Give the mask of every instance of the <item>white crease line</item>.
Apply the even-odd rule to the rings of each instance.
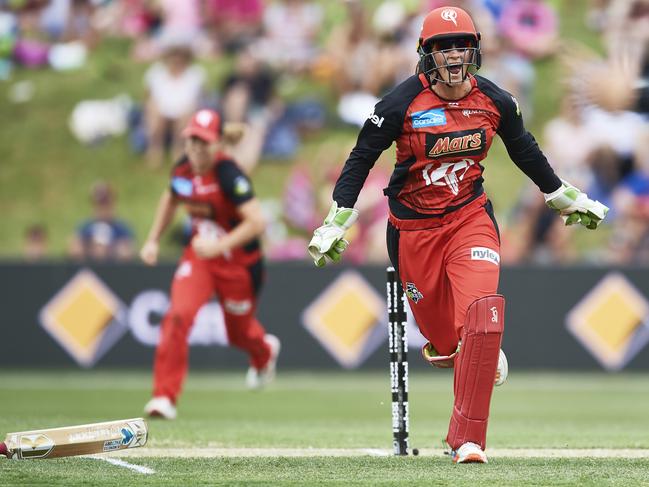
[[[120,450],[104,454],[111,458],[160,458],[164,457],[183,458],[257,457],[313,457],[317,456],[332,457],[353,457],[366,455],[388,457],[392,455],[392,450],[375,448],[358,449],[298,448],[218,448],[214,447],[192,448],[182,448],[146,447],[142,448]],[[550,449],[534,449],[530,448],[524,449],[488,448],[486,454],[495,458],[645,458],[649,458],[649,449]],[[445,450],[420,448],[420,456],[443,456]]]
[[[105,461],[114,465],[130,469],[138,472],[139,473],[147,475],[153,474],[156,472],[152,469],[144,466],[132,464],[122,460],[116,458],[98,457],[92,457],[94,458]]]
[[[390,453],[384,450],[376,449],[363,449],[362,451],[372,456],[390,456]]]

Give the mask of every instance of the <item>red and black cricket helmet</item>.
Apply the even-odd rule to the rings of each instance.
[[[420,58],[419,71],[427,75],[432,82],[440,81],[445,82],[451,81],[439,78],[439,73],[435,73],[441,67],[449,67],[445,54],[455,49],[471,50],[471,57],[463,56],[462,68],[464,73],[463,80],[468,76],[468,67],[473,65],[477,71],[481,65],[480,36],[469,14],[461,8],[453,7],[440,7],[430,12],[424,19],[418,44],[418,51]],[[445,65],[438,65],[433,55],[435,52],[443,53],[445,61]]]

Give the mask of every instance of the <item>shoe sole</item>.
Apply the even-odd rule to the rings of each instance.
[[[160,412],[156,410],[152,410],[154,411],[148,412],[146,414],[149,418],[156,419],[172,420],[176,418],[174,417],[169,417]]]
[[[464,459],[460,460],[455,460],[454,462],[459,464],[470,463],[488,463],[486,458],[485,458],[478,454],[474,453],[467,455]]]
[[[270,346],[270,355],[268,364],[265,366],[268,368],[266,377],[264,381],[254,385],[246,384],[247,388],[252,391],[258,391],[263,389],[275,379],[278,358],[281,351],[281,341],[275,336],[273,335],[272,346],[269,341],[265,342]]]

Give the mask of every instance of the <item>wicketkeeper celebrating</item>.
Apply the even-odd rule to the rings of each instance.
[[[246,383],[251,388],[260,388],[273,378],[280,347],[279,341],[275,336],[267,334],[255,315],[263,271],[263,263],[258,238],[265,229],[265,222],[259,202],[254,195],[250,181],[233,160],[222,153],[222,126],[219,114],[210,110],[199,110],[191,119],[184,131],[186,154],[172,170],[170,187],[163,192],[149,236],[140,253],[142,260],[151,266],[157,262],[160,237],[171,221],[179,204],[184,205],[192,218],[192,239],[182,255],[171,286],[171,305],[162,322],[161,337],[155,356],[153,397],[145,407],[146,414],[172,419],[176,416],[176,403],[188,366],[188,336],[198,311],[214,294],[218,297],[223,309],[229,343],[245,351],[251,360]]]
[[[470,16],[460,8],[445,7],[432,10],[424,20],[418,47],[420,58],[417,73],[396,87],[379,102],[365,124],[335,186],[332,206],[322,226],[315,230],[308,250],[318,267],[330,260],[336,263],[347,246],[343,233],[357,220],[358,212],[353,207],[370,170],[381,153],[396,141],[396,165],[385,194],[389,199],[387,242],[390,258],[398,273],[420,331],[430,341],[423,349],[423,357],[436,367],[454,367],[454,405],[447,437],[454,463],[488,462],[485,454],[487,421],[494,382],[502,382],[506,373],[506,362],[500,348],[504,324],[504,297],[497,294],[500,265],[500,240],[491,205],[482,186],[483,162],[496,134],[501,137],[512,160],[545,194],[545,201],[570,225],[578,223],[595,230],[609,209],[556,176],[533,137],[524,127],[519,105],[514,97],[485,78],[469,73],[470,66],[478,70],[481,63],[480,37]]]

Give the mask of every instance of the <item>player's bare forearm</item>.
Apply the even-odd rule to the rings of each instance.
[[[157,207],[153,223],[148,235],[147,240],[157,242],[168,226],[173,219],[177,207],[177,203],[170,191],[167,189],[162,195]]]
[[[266,225],[265,219],[260,205],[256,199],[251,199],[238,207],[241,218],[241,222],[228,233],[222,237],[216,238],[211,238],[198,235],[194,236],[191,244],[194,251],[199,257],[205,259],[218,257],[222,255],[227,255],[234,249],[243,246],[259,236],[264,232]]]

